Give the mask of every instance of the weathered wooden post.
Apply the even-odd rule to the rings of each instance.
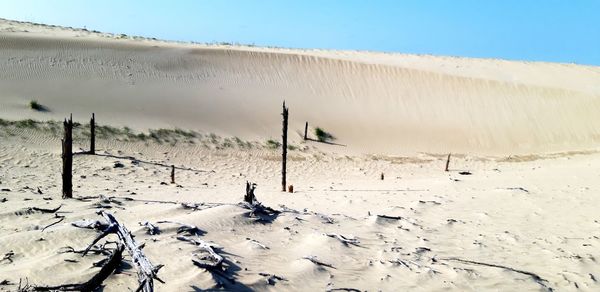
[[[288,109],[285,105],[285,100],[283,103],[283,109],[282,114],[283,118],[282,137],[282,191],[285,192],[286,190],[286,175],[287,153],[287,141],[288,119]]]
[[[90,154],[94,155],[95,153],[95,115],[96,114],[92,113],[92,117],[90,121]]]
[[[63,162],[62,183],[62,198],[72,198],[72,164],[73,160],[72,145],[72,129],[73,127],[72,114],[69,119],[70,120],[64,119],[64,137],[62,140],[62,158]]]
[[[171,167],[171,184],[175,184],[175,167],[173,164]]]
[[[447,173],[449,170],[449,166],[451,155],[452,154],[448,154],[446,163],[445,170]]]
[[[304,138],[305,142],[307,139],[308,123],[307,121],[305,124]]]

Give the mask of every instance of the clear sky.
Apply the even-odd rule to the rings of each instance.
[[[328,0],[130,0],[4,0],[0,2],[0,17],[4,18],[100,30],[104,32],[121,33],[172,40],[206,42],[225,42],[298,48],[315,48],[382,51],[410,53],[560,62],[600,65],[600,1],[595,0]]]

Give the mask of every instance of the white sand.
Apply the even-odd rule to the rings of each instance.
[[[177,185],[160,185],[169,180],[169,168],[106,156],[76,156],[74,164],[74,196],[113,196],[120,198],[222,204],[194,212],[178,205],[127,201],[108,209],[146,245],[144,251],[153,263],[165,265],[158,274],[167,284],[156,283],[156,291],[191,291],[216,287],[212,274],[191,264],[193,246],[175,239],[175,225],[161,224],[162,234],[149,236],[137,222],[171,220],[195,224],[207,233],[199,238],[220,244],[235,283],[226,283],[225,290],[320,291],[337,288],[392,291],[483,291],[598,290],[600,206],[600,155],[596,152],[600,138],[600,67],[358,52],[340,52],[191,45],[138,39],[115,39],[111,35],[3,21],[0,30],[0,119],[60,120],[72,112],[76,121],[86,122],[94,111],[100,123],[142,130],[150,128],[180,128],[255,141],[251,148],[225,145],[225,140],[204,135],[189,142],[126,141],[122,136],[99,138],[99,153],[188,167],[199,171],[177,171]],[[67,245],[82,250],[98,233],[70,226],[71,221],[96,218],[98,198],[87,202],[60,199],[60,138],[45,127],[0,126],[0,190],[0,211],[0,257],[13,250],[12,261],[0,261],[0,279],[16,283],[27,278],[30,284],[53,285],[87,280],[98,270],[90,265],[103,257],[58,252]],[[280,136],[281,100],[289,103],[291,140],[300,149],[289,151],[289,180],[297,193],[279,193],[280,153],[258,145]],[[284,212],[270,223],[255,222],[240,205],[246,180],[258,182],[257,197],[264,204],[279,210],[286,206],[301,213]],[[345,147],[300,142],[305,120],[331,131]],[[137,288],[135,268],[126,265],[105,281],[105,291],[120,291]],[[25,211],[29,207],[56,207],[60,205],[66,220],[42,232],[41,228],[55,221],[54,215]],[[519,272],[457,261],[453,258],[504,266],[538,275],[541,280]],[[359,239],[359,246],[346,246],[325,233],[335,233]],[[50,112],[33,112],[27,105],[33,98],[49,108]],[[287,279],[270,286],[259,273],[276,274]],[[444,172],[445,152],[455,152],[450,172]],[[319,267],[304,258],[312,255],[335,268]],[[87,148],[87,140],[78,137],[74,149]],[[385,220],[376,215],[402,216],[402,220]],[[17,285],[0,285],[0,291],[14,291]],[[117,159],[125,164],[125,168],[112,168]],[[474,173],[468,177],[457,173],[465,169]],[[268,247],[263,250],[253,239]],[[333,218],[331,225],[323,217]]]

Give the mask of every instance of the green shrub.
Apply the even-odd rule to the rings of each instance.
[[[327,142],[333,140],[335,140],[335,137],[331,134],[319,127],[318,126],[315,130],[315,134],[317,137],[318,141],[323,142]]]
[[[42,105],[36,100],[31,100],[29,104],[31,109],[32,109],[36,111],[46,111],[47,109],[46,107]]]

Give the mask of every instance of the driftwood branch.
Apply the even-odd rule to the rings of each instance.
[[[122,258],[122,253],[125,247],[121,244],[118,244],[116,248],[113,250],[108,259],[102,266],[98,273],[94,275],[91,279],[83,283],[77,284],[68,284],[57,286],[49,286],[41,287],[43,286],[34,287],[34,291],[93,291],[99,287],[105,279],[107,279],[116,269],[120,265]]]
[[[67,216],[61,216],[57,214],[55,214],[55,218],[56,218],[60,219],[44,227],[41,231],[42,232],[46,231],[44,230],[59,223],[63,221],[66,217]]]
[[[321,262],[323,261],[318,260],[316,256],[306,256],[302,258],[310,261],[315,264],[319,266],[322,266],[334,269],[337,269],[332,265],[327,263]]]
[[[543,288],[549,291],[555,290],[548,285],[548,281],[542,278],[538,275],[534,273],[522,270],[516,269],[506,266],[475,261],[469,260],[453,257],[449,258],[439,258],[434,260],[454,261],[466,264],[470,264],[490,267],[504,269],[513,272],[529,276],[530,277]]]
[[[163,221],[157,221],[157,224],[162,224],[167,223],[179,225],[177,232],[179,234],[184,233],[190,236],[200,236],[207,233],[196,226],[188,224],[175,221],[161,220]]]
[[[55,213],[62,207],[62,203],[59,207],[52,209],[50,209],[35,207],[30,208],[34,211],[45,213]]]
[[[338,239],[338,240],[346,246],[351,245],[359,246],[359,240],[355,238],[348,238],[340,234],[332,233],[327,233],[326,236]]]
[[[99,212],[105,219],[109,223],[109,227],[106,229],[114,229],[115,232],[126,247],[132,259],[133,263],[136,268],[138,276],[139,287],[140,291],[147,292],[153,291],[154,287],[153,279],[163,282],[157,275],[158,271],[163,265],[154,266],[143,253],[140,247],[133,238],[130,231],[123,225],[119,223],[113,215],[104,211]]]
[[[178,236],[177,239],[179,240],[188,242],[197,246],[200,250],[204,252],[204,255],[194,254],[195,258],[196,259],[192,259],[195,265],[204,268],[208,270],[212,270],[217,269],[222,270],[223,257],[218,254],[213,248],[218,248],[218,246],[214,244],[206,242],[196,238],[192,238],[184,236]]]
[[[269,247],[263,244],[256,240],[249,238],[247,238],[245,239],[252,243],[258,246],[263,249],[270,249]]]
[[[383,219],[394,220],[401,220],[404,218],[400,216],[399,216],[379,215],[376,216]]]
[[[277,281],[287,281],[287,279],[281,276],[275,275],[276,274],[263,273],[259,273],[260,276],[266,277],[266,283],[269,285],[275,285]]]
[[[141,249],[144,245],[139,245],[133,238],[130,231],[123,225],[119,223],[113,215],[104,211],[97,213],[103,216],[107,223],[103,223],[98,221],[81,221],[73,222],[72,225],[83,228],[94,228],[102,231],[102,233],[86,248],[82,254],[84,255],[91,251],[95,243],[109,234],[114,233],[118,236],[120,241],[127,249],[132,259],[133,264],[137,270],[139,287],[136,291],[151,292],[154,288],[154,279],[164,283],[161,279],[157,277],[157,274],[162,265],[154,266],[145,256]]]
[[[77,220],[79,221],[72,222],[71,225],[80,228],[103,230],[105,230],[108,226],[108,224],[101,222],[97,220]]]
[[[145,222],[139,222],[140,226],[144,226],[146,229],[147,234],[152,235],[156,235],[160,233],[160,229],[155,225],[148,221],[143,221]]]
[[[0,258],[0,262],[5,261],[5,260],[11,263],[13,262],[12,258],[15,254],[12,250],[8,252],[7,252],[1,260]]]

